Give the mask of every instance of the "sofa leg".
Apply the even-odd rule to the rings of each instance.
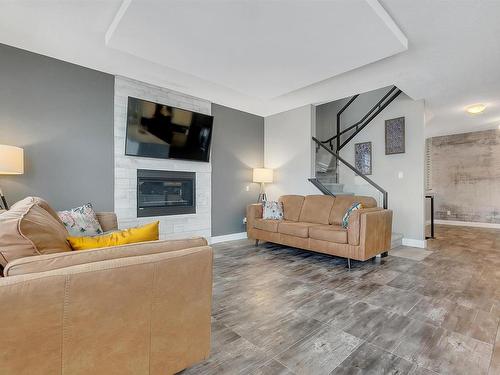
[[[382,253],[381,254],[382,259],[383,258],[388,256],[388,252],[387,251]]]
[[[348,270],[351,270],[351,262],[350,258],[347,258],[347,266]]]
[[[257,238],[255,241],[255,246],[258,247],[259,245],[259,241]]]

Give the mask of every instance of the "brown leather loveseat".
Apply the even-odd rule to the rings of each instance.
[[[312,195],[307,196],[295,195],[284,195],[279,200],[283,205],[284,220],[267,220],[262,218],[262,204],[252,204],[247,207],[247,233],[248,237],[257,241],[262,240],[327,254],[363,261],[370,259],[379,254],[383,254],[390,250],[392,226],[392,211],[377,207],[377,203],[372,197],[358,196],[342,196]],[[363,205],[363,209],[353,211],[349,218],[348,228],[344,229],[342,225],[342,219],[347,209],[355,202],[359,202]]]

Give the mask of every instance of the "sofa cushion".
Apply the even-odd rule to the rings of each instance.
[[[376,207],[377,203],[375,199],[371,197],[363,196],[358,196],[340,195],[336,197],[332,207],[329,219],[329,224],[338,225],[342,225],[343,217],[347,210],[351,207],[353,203],[358,202],[362,204],[363,208],[369,208]]]
[[[284,220],[291,221],[298,221],[304,200],[304,196],[298,195],[284,195],[279,198],[279,201],[283,203]]]
[[[119,231],[114,231],[108,234],[97,236],[89,236],[85,237],[79,236],[66,238],[73,250],[85,250],[123,245],[128,244],[159,240],[159,221],[156,221],[142,226],[126,229]]]
[[[117,217],[115,213],[113,212],[96,212],[96,215],[99,222],[103,231],[106,232],[119,229],[118,228]]]
[[[286,234],[298,237],[307,238],[309,237],[309,228],[315,226],[320,225],[316,223],[300,222],[287,222],[285,221],[278,224],[278,233]]]
[[[68,233],[62,223],[58,220],[50,213],[37,204],[37,199],[33,197],[28,197],[14,204],[11,209],[0,214],[0,263],[3,267],[9,262],[15,259],[29,256],[54,253],[68,251],[72,251],[66,240]]]
[[[339,243],[347,243],[348,239],[347,230],[337,225],[320,225],[318,226],[314,226],[309,229],[309,237],[314,239],[332,242]]]
[[[49,205],[47,201],[39,197],[29,197],[26,199],[28,199],[32,200],[35,204],[42,208],[46,211],[59,222],[63,224],[58,215],[56,211]]]
[[[330,212],[335,201],[335,197],[327,195],[310,195],[305,197],[303,206],[300,214],[299,221],[304,222],[316,223],[321,224],[329,224],[329,220]]]
[[[268,219],[264,219],[257,218],[254,222],[254,228],[270,232],[277,232],[278,230],[278,224],[282,221],[280,220]]]

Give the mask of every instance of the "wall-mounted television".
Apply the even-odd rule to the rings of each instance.
[[[125,154],[131,156],[172,159],[179,159],[208,162],[209,160],[213,121],[213,117],[211,116],[145,100],[129,97],[128,100]]]

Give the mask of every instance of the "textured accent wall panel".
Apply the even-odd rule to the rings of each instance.
[[[475,222],[500,223],[500,131],[496,130],[483,131],[438,137],[432,138],[432,188],[436,195],[436,219]]]

